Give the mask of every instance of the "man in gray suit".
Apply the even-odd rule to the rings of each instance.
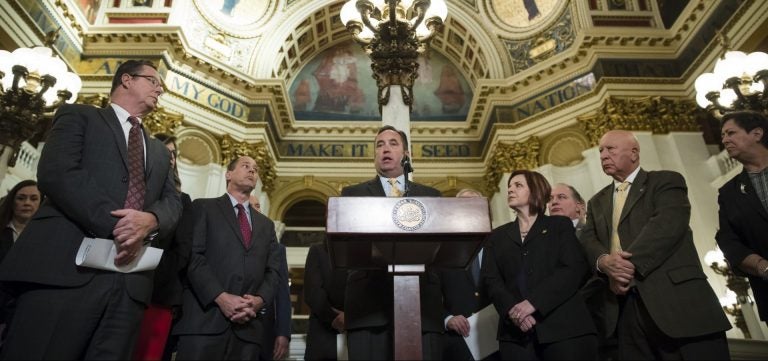
[[[602,169],[615,180],[589,200],[587,222],[580,239],[585,248],[589,261],[601,277],[605,278],[613,295],[603,300],[605,311],[604,328],[609,336],[617,332],[619,359],[730,359],[724,331],[731,327],[720,306],[717,298],[707,281],[694,245],[689,225],[690,209],[685,181],[679,173],[668,171],[655,171],[647,172],[640,168],[639,143],[632,133],[627,131],[611,131],[602,136],[599,147]]]
[[[163,238],[172,234],[181,211],[181,201],[174,185],[168,149],[159,141],[150,137],[142,128],[140,118],[153,110],[163,90],[160,76],[151,62],[130,60],[119,66],[113,79],[110,106],[103,109],[85,105],[63,105],[57,112],[39,162],[38,171],[39,188],[47,197],[0,267],[0,280],[16,282],[20,291],[17,312],[2,354],[3,359],[127,359],[131,357],[143,313],[152,292],[152,271],[126,274],[75,266],[75,256],[84,237],[112,239],[116,246],[115,264],[124,265],[134,260],[143,246],[157,236]]]
[[[393,320],[393,277],[383,270],[370,271],[356,270],[349,273],[344,302],[345,324],[348,331],[348,351],[350,360],[391,359],[393,354],[392,334]],[[341,195],[362,197],[371,196],[377,197],[394,196],[425,196],[438,197],[442,195],[437,189],[416,183],[406,182],[403,166],[403,159],[408,156],[408,146],[406,134],[391,126],[383,126],[379,131],[375,139],[375,166],[378,174],[371,180],[342,189]],[[422,330],[422,351],[424,359],[442,359],[442,354],[440,338],[444,328],[443,324],[440,279],[437,273],[429,269],[420,277]]]
[[[266,301],[272,301],[278,288],[280,260],[277,241],[273,222],[250,206],[249,195],[256,185],[258,178],[256,162],[252,158],[245,156],[231,161],[226,171],[227,193],[217,198],[199,199],[193,202],[195,219],[192,237],[192,253],[187,273],[188,285],[183,291],[182,315],[172,333],[179,336],[177,359],[221,360],[226,359],[252,360],[258,358],[264,340],[263,309]]]

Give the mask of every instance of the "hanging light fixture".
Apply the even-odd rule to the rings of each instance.
[[[719,118],[726,113],[738,110],[752,110],[766,113],[768,108],[768,98],[765,91],[768,84],[768,54],[761,52],[756,52],[748,54],[738,51],[728,51],[717,61],[713,73],[705,73],[700,75],[695,82],[696,100],[699,106],[711,112],[715,117]]]
[[[417,56],[426,50],[427,41],[439,30],[447,16],[447,7],[444,0],[349,0],[340,10],[340,19],[357,41],[371,57],[373,74],[378,86],[378,99],[380,107],[389,103],[389,85],[399,85],[403,87],[403,102],[410,107],[413,103],[412,86],[418,74]]]
[[[21,144],[45,129],[41,129],[42,121],[47,117],[51,117],[57,108],[65,102],[73,103],[82,85],[80,78],[74,73],[67,71],[67,65],[53,52],[52,47],[57,34],[53,32],[47,35],[45,45],[32,48],[20,48],[10,52],[0,49],[0,146],[8,146],[14,150],[8,161],[8,166],[14,166]]]

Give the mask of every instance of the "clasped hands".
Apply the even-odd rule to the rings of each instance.
[[[117,249],[117,253],[114,260],[115,265],[120,266],[127,264],[134,260],[143,246],[143,242],[149,233],[158,227],[157,219],[154,214],[132,209],[120,209],[111,212],[111,215],[119,218],[112,232]]]
[[[533,328],[536,324],[536,320],[533,316],[533,314],[536,310],[532,304],[527,300],[523,300],[525,301],[520,302],[511,308],[508,312],[508,316],[515,326],[517,326],[522,332],[527,332]]]
[[[332,307],[332,310],[336,313],[336,317],[332,320],[331,326],[340,333],[344,332],[345,330],[345,316],[343,311],[337,309]]]
[[[226,318],[232,322],[240,324],[244,324],[257,317],[259,311],[264,306],[264,302],[261,296],[255,296],[248,294],[241,296],[230,294],[226,292],[223,292],[216,297],[215,301],[219,308]]]
[[[609,286],[612,292],[617,295],[625,295],[629,290],[629,284],[634,278],[635,266],[630,260],[632,254],[625,251],[619,251],[618,253],[606,254],[599,259],[598,266],[600,270],[608,276],[609,282]]]

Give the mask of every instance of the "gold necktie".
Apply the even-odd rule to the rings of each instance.
[[[399,197],[403,196],[401,191],[397,186],[397,179],[395,178],[389,178],[388,181],[390,183],[391,187],[390,197]]]
[[[622,250],[622,249],[618,232],[618,226],[623,208],[628,194],[627,190],[631,183],[624,181],[616,189],[616,193],[614,202],[612,224],[611,253],[616,253]]]

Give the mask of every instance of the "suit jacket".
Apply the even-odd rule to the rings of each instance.
[[[111,210],[123,209],[128,187],[127,143],[124,132],[112,107],[104,108],[76,104],[62,106],[57,112],[38,165],[38,188],[47,197],[0,267],[0,280],[28,282],[63,287],[79,287],[89,282],[98,271],[76,266],[74,260],[84,236],[113,239],[112,230],[119,219],[110,215]],[[143,132],[146,148],[144,211],[153,213],[157,218],[159,226],[159,237],[168,237],[174,229],[181,212],[181,204],[170,167],[170,153],[160,141],[149,137]],[[126,274],[126,285],[129,295],[137,301],[148,303],[152,289],[152,271]]]
[[[471,265],[466,269],[440,269],[439,274],[441,282],[444,308],[443,321],[447,316],[458,315],[462,315],[468,317],[474,313],[479,311],[490,304],[487,293],[481,282],[475,283],[471,271]],[[484,257],[488,254],[484,253],[480,264],[484,263]]]
[[[665,335],[675,338],[700,336],[730,329],[730,324],[725,316],[701,266],[689,226],[690,210],[685,180],[679,173],[668,171],[647,172],[641,169],[632,184],[619,221],[618,230],[623,250],[632,253],[631,261],[635,267],[634,279],[637,291],[654,322]],[[590,264],[593,268],[599,255],[609,253],[612,227],[613,199],[614,186],[612,182],[589,200],[587,222],[581,240],[586,250]],[[615,331],[619,313],[618,301],[616,295],[609,295],[605,301],[605,317],[604,326],[608,336]]]
[[[161,260],[154,272],[154,284],[152,296],[152,303],[165,306],[181,306],[181,295],[183,290],[181,281],[185,273],[190,256],[191,250],[191,236],[194,219],[189,195],[185,193],[181,193],[182,207],[182,215],[179,221],[173,236],[168,239],[161,239],[156,246],[164,250]]]
[[[344,297],[346,285],[347,274],[345,270],[331,268],[330,258],[325,244],[315,244],[310,247],[305,266],[304,279],[304,300],[311,310],[309,320],[304,359],[309,360],[334,359],[337,357],[336,340],[337,332],[331,325],[337,314],[333,309],[344,311]]]
[[[743,275],[748,277],[758,309],[761,320],[768,321],[768,282],[760,277],[745,274],[737,268],[748,255],[755,253],[768,259],[768,243],[765,238],[768,233],[768,214],[759,199],[748,173],[744,171],[732,179],[719,189],[718,203],[719,207],[719,221],[720,227],[716,235],[717,242],[729,263],[732,270],[738,275]]]
[[[291,305],[289,283],[289,274],[286,253],[286,247],[282,244],[278,243],[278,255],[280,262],[279,274],[280,274],[279,284],[277,285],[275,298],[265,306],[264,323],[264,343],[261,349],[262,359],[267,360],[272,359],[274,348],[274,343],[277,336],[283,336],[291,340]]]
[[[266,302],[273,300],[279,281],[280,259],[273,222],[250,206],[252,233],[250,248],[245,248],[235,211],[228,194],[217,198],[198,199],[193,202],[193,210],[195,219],[192,237],[192,252],[187,272],[188,285],[183,292],[182,301],[183,315],[174,328],[173,335],[208,335],[219,334],[230,328],[242,340],[247,342],[261,344],[263,340],[262,315],[242,325],[230,322],[223,314],[214,299],[223,292],[241,296],[245,294],[258,295]]]
[[[508,317],[509,310],[518,303],[527,299],[536,309],[533,315],[537,322],[534,331],[540,343],[547,343],[559,341],[578,336],[595,333],[595,329],[585,304],[578,291],[588,276],[588,267],[583,250],[575,236],[573,224],[567,217],[539,215],[522,243],[517,220],[496,228],[491,234],[485,253],[482,268],[482,278],[490,298],[499,313],[498,339],[502,341],[525,342],[529,336],[516,327]],[[525,278],[525,287],[521,287],[520,278]]]
[[[393,299],[393,278],[385,271],[372,271],[354,270],[349,272],[345,297],[345,321],[347,329],[351,329],[386,326],[392,321]],[[422,332],[443,332],[441,292],[439,275],[434,270],[428,270],[420,277]],[[371,180],[342,189],[341,196],[363,197],[369,196],[385,197],[386,194],[377,175]],[[442,194],[434,188],[411,182],[409,186],[409,196],[418,197],[422,196],[433,197],[438,197]]]

